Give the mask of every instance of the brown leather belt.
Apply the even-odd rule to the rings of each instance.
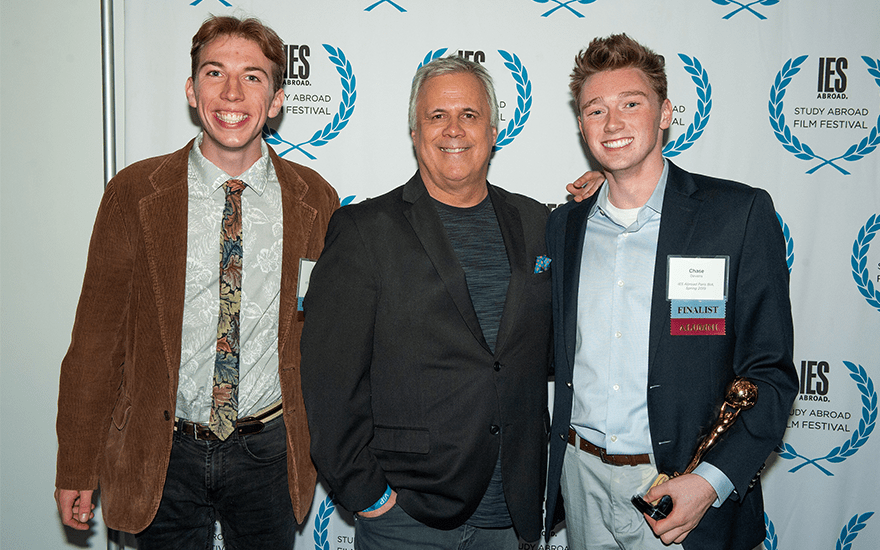
[[[236,432],[241,435],[251,435],[259,433],[262,431],[266,423],[280,416],[282,412],[282,404],[280,400],[277,403],[262,411],[255,415],[241,418],[236,423]],[[197,440],[217,441],[219,439],[207,426],[182,419],[176,419],[174,430],[179,431],[185,435],[194,437]]]
[[[618,466],[634,466],[642,464],[650,464],[650,457],[648,454],[632,455],[615,455],[607,454],[605,449],[596,446],[588,441],[578,437],[574,429],[569,428],[568,443],[583,451],[593,455],[601,459],[603,463]]]

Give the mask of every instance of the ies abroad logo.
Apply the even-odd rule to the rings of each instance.
[[[510,113],[510,102],[504,98],[500,89],[496,85],[496,97],[498,104],[500,120],[494,151],[500,151],[503,147],[512,143],[515,137],[520,134],[529,118],[532,101],[532,85],[526,68],[522,63],[517,55],[503,50],[496,50],[502,59],[504,65],[509,71],[514,81],[517,94],[512,115]],[[486,63],[486,53],[481,50],[458,50],[458,56],[478,63],[482,65]],[[420,63],[419,68],[430,62],[443,56],[447,52],[448,47],[428,52]],[[501,128],[506,121],[506,127]]]
[[[307,122],[312,122],[319,127],[307,140],[295,142],[284,139],[278,130],[271,128],[267,123],[263,128],[262,137],[270,144],[279,149],[279,156],[283,157],[295,150],[313,161],[317,158],[307,147],[311,148],[323,146],[336,137],[347,125],[354,111],[357,94],[356,89],[356,78],[351,64],[341,49],[328,44],[321,44],[335,70],[333,74],[339,76],[339,87],[335,95],[330,88],[328,79],[324,78],[317,80],[313,78],[313,67],[312,48],[307,44],[284,44],[287,61],[283,77],[285,87],[285,103],[281,112],[286,116],[294,116],[299,119],[294,128],[308,127]]]
[[[831,399],[832,369],[828,361],[818,360],[802,360],[800,367],[800,379],[799,396],[794,403],[787,426],[786,438],[796,438],[804,432],[808,432],[811,442],[825,440],[824,436],[847,437],[840,445],[836,446],[824,455],[813,458],[801,454],[792,443],[785,441],[776,450],[782,459],[797,462],[788,472],[795,473],[808,466],[812,466],[827,476],[833,476],[831,465],[843,462],[857,453],[867,442],[876,425],[877,415],[877,395],[873,381],[863,366],[847,361],[842,361],[849,377],[855,383],[860,399],[849,398],[843,406],[839,404],[848,398]],[[862,409],[851,410],[860,403]]]
[[[818,162],[805,173],[811,174],[828,165],[844,175],[851,175],[839,161],[855,162],[872,153],[880,142],[880,116],[863,103],[877,90],[863,78],[864,73],[851,66],[847,57],[818,57],[815,92],[803,87],[806,81],[792,91],[788,89],[794,78],[804,67],[809,55],[805,55],[788,60],[777,74],[770,90],[769,113],[770,124],[777,139],[785,149],[801,160]],[[807,143],[805,135],[813,142],[821,140],[830,148],[851,139],[859,140],[837,156],[821,155]],[[866,72],[880,88],[880,60],[866,56],[861,56]],[[790,124],[786,121],[784,99],[787,92],[796,96]],[[854,78],[857,84],[855,94],[849,91]]]

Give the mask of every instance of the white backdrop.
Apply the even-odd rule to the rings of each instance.
[[[872,243],[880,227],[880,191],[878,187],[880,104],[880,14],[875,0],[766,0],[742,2],[723,0],[486,0],[482,1],[374,0],[130,0],[124,4],[124,164],[177,149],[199,131],[183,94],[191,36],[209,13],[259,17],[277,31],[291,50],[284,113],[272,122],[270,141],[285,158],[316,168],[348,202],[375,196],[405,182],[416,168],[407,126],[407,103],[411,76],[422,61],[445,51],[478,59],[494,74],[503,120],[489,180],[552,205],[565,201],[564,184],[591,167],[580,141],[567,83],[574,55],[595,36],[624,31],[665,56],[675,119],[669,134],[666,153],[686,170],[738,180],[770,191],[788,242],[795,327],[795,359],[801,375],[801,395],[794,405],[784,444],[770,459],[764,477],[768,549],[875,548],[880,536],[880,518],[874,518],[880,486],[873,458],[878,454],[876,378],[880,372],[880,246]],[[319,487],[310,515],[295,548],[351,549],[351,524]],[[537,548],[567,548],[563,531]]]

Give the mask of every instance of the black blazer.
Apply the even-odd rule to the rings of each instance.
[[[704,459],[721,470],[736,488],[720,508],[710,508],[698,526],[684,539],[685,549],[752,549],[764,539],[763,509],[760,482],[749,488],[773,449],[780,443],[798,384],[792,358],[793,332],[784,239],[768,193],[738,183],[687,173],[669,162],[667,185],[663,199],[652,295],[647,392],[649,423],[657,469],[667,473],[683,471],[693,456],[701,435],[717,418],[726,385],[736,376],[746,377],[758,386],[759,396],[755,407],[741,413],[736,423]],[[548,246],[553,264],[553,304],[556,377],[548,484],[547,528],[552,528],[571,413],[579,272],[587,218],[596,197],[578,204],[570,203],[553,212],[548,223]],[[670,336],[670,305],[666,297],[667,256],[672,255],[729,256],[729,279],[725,336]]]
[[[380,197],[339,209],[330,222],[324,250],[313,272],[305,304],[305,324],[302,342],[302,380],[314,463],[344,507],[355,512],[368,508],[382,495],[387,483],[398,492],[398,503],[410,516],[434,528],[452,529],[466,521],[478,505],[488,485],[501,448],[502,475],[508,508],[518,534],[531,541],[540,538],[549,421],[547,391],[551,331],[550,272],[534,273],[536,258],[546,254],[544,232],[548,210],[536,201],[488,186],[509,259],[511,274],[494,355],[485,342],[468,291],[465,276],[418,172],[408,183]]]

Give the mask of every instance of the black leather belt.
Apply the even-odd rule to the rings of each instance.
[[[588,441],[578,437],[574,429],[569,428],[568,443],[580,449],[601,459],[603,463],[618,466],[625,466],[623,465],[633,466],[643,464],[650,464],[650,457],[648,454],[632,455],[615,455],[607,454],[605,449],[596,446]]]
[[[241,435],[251,435],[259,433],[262,431],[266,423],[280,416],[282,412],[282,404],[280,401],[276,404],[256,415],[244,417],[237,421],[235,431]],[[175,431],[180,431],[183,435],[191,436],[198,440],[216,441],[220,439],[207,426],[182,419],[176,419],[175,427]]]

